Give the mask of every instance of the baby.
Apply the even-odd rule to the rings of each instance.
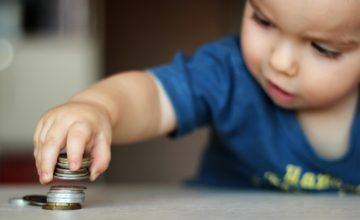
[[[111,156],[110,143],[130,143],[161,135],[182,136],[200,127],[209,126],[211,131],[208,143],[197,176],[189,184],[222,187],[276,189],[288,191],[343,191],[360,192],[360,122],[359,93],[360,71],[360,1],[356,0],[303,0],[295,1],[273,0],[247,0],[245,8],[240,35],[230,36],[203,46],[196,51],[191,58],[178,53],[171,63],[144,71],[132,71],[112,76],[97,83],[71,98],[68,102],[45,113],[40,120],[34,135],[34,154],[41,184],[50,182],[59,152],[66,147],[71,170],[78,170],[84,151],[92,155],[91,176],[92,181],[107,169]]]

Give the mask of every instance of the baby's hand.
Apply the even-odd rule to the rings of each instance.
[[[90,168],[91,175],[89,180],[93,181],[103,172],[107,169],[111,158],[110,147],[112,132],[110,118],[106,111],[100,107],[91,104],[76,102],[71,102],[50,110],[42,116],[38,124],[33,138],[34,146],[34,156],[36,160],[36,165],[41,184],[48,183],[52,181],[54,169],[58,156],[61,150],[66,147],[70,169],[74,171],[80,168],[82,159],[84,152],[90,152],[92,161]]]

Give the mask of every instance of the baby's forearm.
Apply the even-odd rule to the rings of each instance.
[[[36,164],[41,183],[47,183],[51,181],[58,156],[61,150],[66,148],[70,169],[74,171],[80,168],[82,155],[86,151],[92,154],[92,160],[90,169],[91,175],[90,179],[94,180],[107,169],[111,159],[110,142],[121,143],[127,143],[137,141],[167,133],[175,128],[175,118],[171,104],[160,84],[149,74],[139,71],[132,71],[107,78],[91,86],[87,89],[71,98],[68,103],[56,107],[43,114],[35,130],[34,137],[34,156],[36,160]]]
[[[174,126],[174,117],[169,121],[169,117],[165,117],[166,122],[164,127],[163,103],[161,101],[161,95],[153,78],[144,72],[140,71],[133,71],[115,75],[109,78],[103,80],[95,84],[83,92],[71,98],[70,102],[81,102],[91,104],[96,106],[109,116],[113,130],[113,134],[112,141],[116,143],[127,143],[141,140],[163,134],[170,131]]]

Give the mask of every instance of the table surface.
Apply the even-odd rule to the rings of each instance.
[[[46,194],[50,186],[19,185],[15,186],[0,186],[0,219],[12,220],[23,219],[50,220],[54,219],[58,220],[112,219],[154,219],[158,220],[163,219],[207,219],[281,219],[324,219],[328,220],[337,219],[360,219],[360,195],[330,194],[291,194],[278,192],[258,191],[201,189],[189,188],[175,185],[89,185],[85,193],[86,198],[82,209],[70,211],[54,211],[44,210],[39,207],[17,207],[8,203],[8,199],[12,197],[20,197],[30,194]]]

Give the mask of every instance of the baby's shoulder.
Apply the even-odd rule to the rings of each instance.
[[[219,54],[222,52],[229,53],[239,53],[240,51],[240,40],[239,35],[235,34],[234,35],[230,35],[223,37],[211,42],[206,43],[200,47],[200,49],[211,50]]]

